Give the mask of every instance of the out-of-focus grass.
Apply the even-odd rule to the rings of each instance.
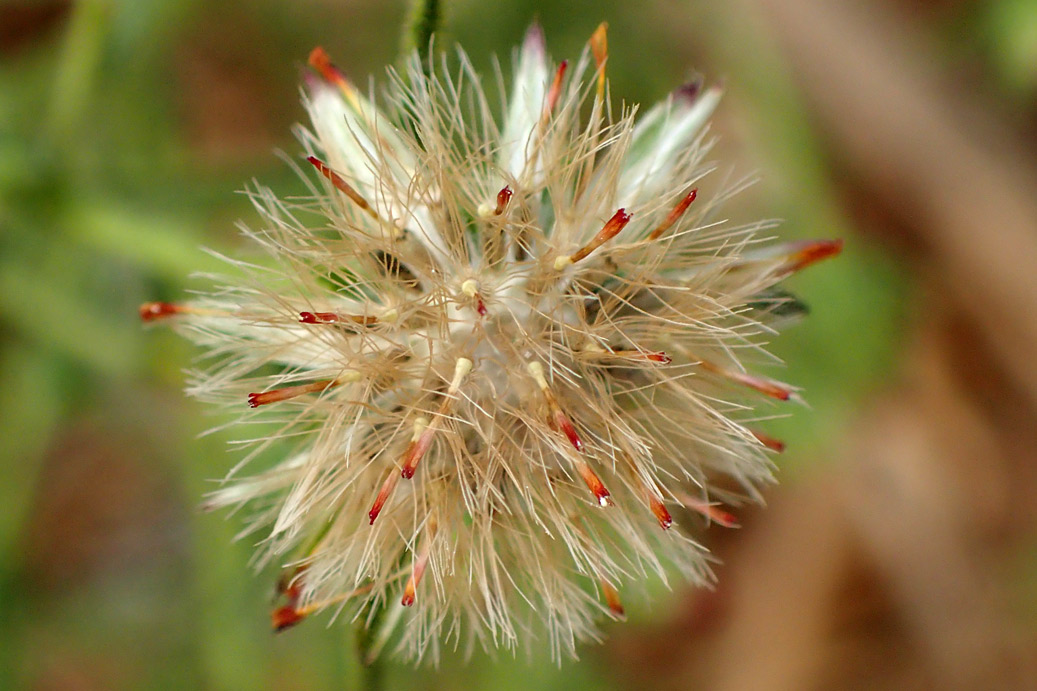
[[[178,394],[192,349],[166,331],[142,329],[135,315],[140,301],[181,297],[192,272],[219,269],[198,247],[235,248],[234,218],[256,219],[238,190],[253,176],[287,194],[302,188],[270,150],[279,146],[294,155],[289,124],[304,117],[297,98],[296,73],[311,45],[323,44],[358,80],[394,59],[402,5],[254,2],[202,3],[178,0],[123,3],[82,0],[53,22],[28,27],[33,39],[7,51],[0,62],[0,568],[0,688],[50,688],[81,682],[88,688],[340,688],[357,680],[348,625],[325,630],[326,615],[275,638],[267,628],[270,576],[256,578],[247,568],[251,546],[232,540],[240,520],[197,512],[200,495],[235,462],[223,435],[194,438],[213,422]],[[703,72],[726,74],[766,180],[734,220],[751,220],[762,207],[787,219],[782,235],[852,237],[827,177],[826,162],[792,88],[752,30],[719,11],[681,14],[687,25],[660,30],[623,3],[488,3],[460,0],[448,4],[449,37],[461,41],[482,69],[497,52],[505,65],[531,17],[540,16],[555,56],[576,54],[599,20],[610,20],[612,92],[631,101],[653,101],[684,76],[693,56]],[[772,427],[806,449],[828,448],[859,400],[890,367],[905,286],[889,259],[851,239],[844,257],[796,280],[816,313],[775,345],[817,412],[800,411]],[[476,662],[466,668],[449,655],[434,683],[441,688],[609,688],[608,669],[595,666]],[[1024,64],[1034,41],[1015,18],[1024,2],[1005,0],[977,19],[986,29],[983,45],[1012,83],[1035,80]],[[402,688],[428,688],[431,672],[392,667],[388,679]],[[683,36],[697,48],[664,52],[657,43],[659,33]],[[55,476],[78,479],[54,499]],[[88,460],[98,474],[84,476],[69,469]],[[261,125],[251,136],[242,136],[242,122]]]

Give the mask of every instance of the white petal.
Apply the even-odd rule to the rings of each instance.
[[[502,134],[499,161],[501,167],[517,179],[522,179],[533,150],[531,145],[540,121],[548,84],[549,74],[543,30],[535,23],[528,31],[521,50]]]
[[[672,173],[686,155],[719,102],[722,92],[717,86],[711,88],[691,99],[681,92],[650,109],[635,126],[625,167],[621,174],[619,186],[620,207],[634,207],[653,198],[664,192],[672,192]]]
[[[331,168],[346,178],[384,220],[400,228],[411,230],[419,241],[442,263],[448,258],[447,248],[422,200],[413,198],[411,190],[417,164],[412,148],[399,134],[380,110],[354,91],[352,101],[347,100],[336,88],[321,85],[305,103]]]
[[[348,176],[363,196],[372,196],[374,182],[380,177],[379,168],[387,165],[396,182],[406,187],[413,174],[415,161],[410,149],[379,110],[367,101],[357,96],[355,105],[348,103],[338,90],[329,86],[318,87],[306,103],[318,136],[333,169]]]

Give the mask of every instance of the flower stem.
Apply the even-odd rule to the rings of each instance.
[[[440,0],[413,0],[409,16],[405,25],[401,43],[401,53],[405,56],[413,50],[417,50],[425,70],[429,69],[428,61],[432,38],[440,29],[443,17],[443,7]]]

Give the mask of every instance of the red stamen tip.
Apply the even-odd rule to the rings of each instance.
[[[355,193],[345,180],[333,170],[324,162],[314,156],[308,156],[307,161],[311,163],[315,168],[339,190],[345,192],[352,198]]]
[[[148,302],[143,304],[139,308],[139,315],[142,321],[148,322],[167,317],[183,312],[181,307],[172,303],[162,302]]]
[[[598,503],[602,507],[608,507],[613,505],[609,491],[595,472],[586,463],[580,462],[577,465],[577,469],[585,483],[595,497]]]
[[[556,74],[549,90],[545,104],[544,113],[545,120],[554,110],[560,97],[563,78],[568,66],[568,60],[563,60],[559,65]]]
[[[697,196],[697,188],[690,191],[671,211],[661,224],[654,229],[648,236],[650,240],[655,240],[676,223],[695,200]]]
[[[606,353],[613,356],[637,360],[642,360],[664,364],[670,364],[672,360],[665,352],[661,351],[623,350],[615,350],[609,349]]]
[[[361,209],[374,218],[378,218],[377,214],[367,201],[344,179],[329,167],[327,164],[313,156],[310,156],[306,158],[320,173],[332,183],[334,187],[345,194],[355,204]]]
[[[600,234],[604,240],[609,240],[620,232],[630,220],[632,215],[625,210],[625,208],[619,208],[604,226]]]
[[[574,263],[583,259],[605,243],[614,237],[625,227],[633,216],[624,209],[620,207],[588,244],[581,248],[576,252],[569,256],[568,262]]]
[[[783,388],[777,385],[767,383],[757,388],[766,395],[784,401],[790,400],[792,393],[789,389]]]
[[[597,69],[600,69],[604,63],[607,57],[607,30],[608,26],[607,22],[602,22],[593,33],[589,41],[589,46],[594,57]]]
[[[396,486],[400,476],[391,471],[382,486],[376,498],[368,515],[370,521],[370,525],[373,525]]]
[[[654,496],[650,498],[650,509],[657,519],[662,529],[666,530],[670,528],[673,522],[672,517],[667,509],[661,500]]]
[[[414,476],[417,467],[420,461],[430,447],[436,429],[431,426],[424,429],[418,438],[409,445],[405,453],[402,465],[401,476],[405,479],[410,479]]]
[[[797,245],[790,255],[790,261],[785,267],[786,271],[790,273],[799,271],[824,259],[838,255],[841,251],[845,242],[841,239],[830,240],[808,241]]]
[[[698,512],[713,522],[728,528],[736,528],[740,527],[735,516],[716,505],[696,498],[686,494],[680,497],[681,503],[689,509]]]
[[[480,315],[484,317],[488,314],[488,311],[483,300],[481,298],[477,298],[477,311]]]
[[[554,415],[555,423],[560,431],[562,431],[577,451],[583,451],[583,443],[578,434],[574,426],[567,416],[561,410],[557,410]]]
[[[286,387],[269,391],[252,393],[248,394],[248,403],[250,407],[255,408],[259,406],[291,399],[305,394],[321,392],[338,384],[338,380],[323,380],[305,384]]]
[[[620,599],[618,591],[609,583],[605,580],[601,578],[601,585],[603,594],[610,611],[618,618],[625,619],[625,611]]]
[[[509,186],[506,186],[501,189],[496,198],[496,206],[494,211],[495,215],[499,215],[503,214],[510,202],[513,195],[513,192]]]
[[[687,210],[697,197],[697,188],[693,188],[686,196],[681,199],[668,216],[671,225]]]
[[[271,617],[274,630],[279,633],[294,626],[300,622],[305,618],[305,614],[301,612],[294,606],[288,605],[277,608],[273,611]]]
[[[363,208],[366,208],[366,201],[362,200],[352,187],[339,175],[324,162],[314,156],[308,156],[307,161],[311,163],[317,170],[322,175],[332,183],[335,188],[345,193]]]
[[[312,164],[316,169],[324,175],[327,175],[327,173],[332,172],[328,166],[321,160],[316,157],[311,155],[312,156],[307,156],[306,160]]]
[[[778,453],[782,453],[786,449],[786,444],[782,441],[758,430],[752,430],[751,428],[750,433],[767,448]]]
[[[726,378],[753,389],[767,396],[786,402],[792,398],[794,390],[791,386],[777,381],[736,371],[724,369],[708,361],[702,361],[700,366],[709,371],[714,372]]]
[[[339,321],[339,317],[337,314],[328,312],[309,312],[305,311],[300,313],[299,322],[307,324],[324,324],[335,323]]]
[[[309,55],[308,62],[316,71],[320,73],[324,80],[332,84],[341,85],[347,81],[344,75],[331,61],[330,57],[322,47],[318,46],[313,49]]]
[[[415,600],[416,594],[416,589],[420,583],[429,558],[429,546],[427,542],[414,563],[411,574],[406,584],[403,596],[401,600],[401,604],[406,607],[412,606]]]
[[[698,503],[689,506],[693,509],[697,511],[715,523],[728,528],[736,528],[740,527],[735,516],[729,512],[720,508],[717,506],[705,503]]]
[[[729,512],[711,507],[713,510],[708,513],[710,519],[724,527],[731,528],[736,528],[740,527],[735,516]]]
[[[737,380],[767,396],[784,401],[788,401],[792,395],[792,389],[786,385],[765,378],[748,375],[740,375],[736,377]]]

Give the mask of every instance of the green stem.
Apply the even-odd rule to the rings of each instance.
[[[356,625],[356,651],[359,664],[359,688],[365,691],[381,691],[384,687],[384,667],[381,656],[376,651],[372,654],[375,643],[377,620],[381,617],[377,615],[371,627],[364,626],[366,618],[359,618]]]
[[[440,0],[414,0],[404,30],[401,43],[402,56],[405,56],[416,49],[424,69],[428,70],[428,60],[432,37],[438,32],[441,26],[443,17],[443,7]]]

